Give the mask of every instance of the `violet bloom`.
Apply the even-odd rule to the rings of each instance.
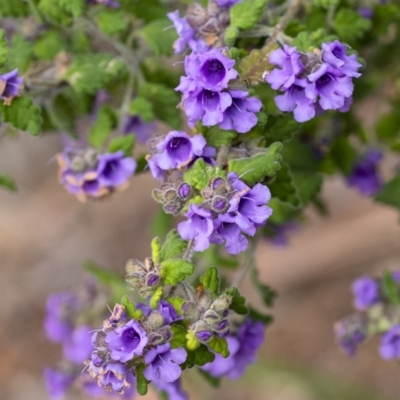
[[[175,349],[171,349],[169,343],[165,343],[149,350],[144,357],[144,360],[146,367],[143,372],[146,379],[150,381],[156,381],[160,380],[167,383],[176,381],[180,376],[182,371],[179,365],[186,361],[187,355],[186,351],[182,348]]]
[[[44,376],[47,389],[49,396],[51,400],[60,400],[64,399],[69,388],[73,383],[75,379],[75,375],[65,373],[54,369],[46,368],[44,371]]]
[[[46,311],[46,317],[44,323],[47,336],[52,342],[61,342],[69,339],[73,330],[73,318],[80,305],[79,299],[75,294],[68,292],[61,292],[59,293],[55,293],[50,295],[47,300]]]
[[[243,0],[215,0],[217,4],[221,7],[231,7],[236,4],[241,2]]]
[[[93,351],[93,347],[91,339],[92,335],[91,333],[93,329],[89,326],[84,325],[76,328],[72,333],[71,337],[64,343],[63,348],[64,357],[72,362],[78,364],[82,363],[89,358],[92,351]]]
[[[2,75],[0,75],[0,99],[3,99],[5,104],[11,104],[12,99],[20,94],[20,92],[23,86],[23,78],[19,77],[18,75],[19,71],[16,69],[12,71]]]
[[[271,53],[269,59],[270,64],[280,67],[274,69],[266,76],[265,81],[269,83],[274,90],[280,89],[285,90],[289,89],[295,82],[299,74],[304,71],[304,67],[301,61],[299,52],[298,52],[296,47],[292,47],[285,45],[283,49],[279,48]]]
[[[366,276],[358,279],[353,283],[352,288],[356,308],[360,310],[364,310],[368,308],[379,301],[380,294],[379,285],[375,279]]]
[[[334,329],[335,337],[338,343],[344,352],[349,356],[354,356],[359,345],[363,343],[366,339],[367,325],[367,320],[364,315],[358,314],[353,314],[338,322],[335,324]]]
[[[158,306],[157,310],[162,316],[164,320],[164,324],[166,325],[170,325],[174,322],[181,320],[183,318],[179,316],[175,309],[169,302],[165,300],[161,300]]]
[[[153,134],[156,130],[156,122],[145,122],[137,115],[132,116],[128,116],[125,122],[123,130],[124,134],[134,134],[140,143],[146,143],[148,139],[150,139]]]
[[[168,399],[175,400],[189,400],[189,396],[186,392],[182,390],[181,385],[180,379],[178,379],[173,382],[169,383],[167,383],[161,380],[153,381],[153,383],[158,391],[162,392],[161,393],[165,392],[167,394],[168,398]]]
[[[119,151],[115,153],[110,153],[100,154],[98,157],[98,161],[97,172],[99,177],[98,181],[100,185],[108,187],[115,188],[127,182],[134,173],[136,169],[137,163],[133,158],[127,157],[124,155],[123,151]]]
[[[108,332],[105,340],[111,353],[111,358],[116,361],[126,362],[130,360],[135,356],[141,356],[148,341],[146,334],[146,332],[137,321],[131,320],[124,326]]]
[[[111,8],[119,8],[120,6],[119,2],[114,0],[87,0],[89,4],[101,4]]]
[[[362,16],[363,18],[368,19],[372,19],[373,15],[373,11],[372,8],[366,7],[359,7],[357,10],[358,14]]]
[[[232,90],[228,92],[232,98],[232,103],[224,112],[224,118],[219,124],[219,128],[226,130],[234,130],[240,133],[244,133],[248,132],[257,124],[258,120],[255,114],[260,111],[262,107],[262,103],[258,98],[254,97],[248,98],[249,94],[248,92],[239,90]]]
[[[230,223],[222,222],[219,220],[214,220],[214,231],[210,238],[210,242],[214,244],[221,244],[225,242],[225,248],[228,253],[236,255],[246,250],[248,245],[248,239],[243,235],[239,226],[234,223]]]
[[[290,221],[283,224],[268,224],[269,227],[272,232],[272,236],[268,236],[267,239],[270,242],[275,246],[280,247],[286,247],[289,243],[289,234],[299,228],[299,224],[295,221]]]
[[[183,239],[188,240],[194,239],[195,243],[194,248],[195,251],[203,251],[209,247],[210,241],[210,236],[214,230],[212,213],[208,210],[201,208],[195,204],[190,204],[188,212],[185,215],[188,219],[185,221],[178,224],[178,231],[180,235]]]
[[[363,158],[354,165],[353,170],[347,178],[348,185],[355,187],[362,195],[367,196],[371,196],[376,194],[380,189],[382,185],[382,180],[379,174],[378,165],[382,157],[381,152],[372,150],[367,153]]]
[[[400,359],[400,325],[396,325],[391,328],[386,333],[382,335],[380,347],[379,352],[380,350],[380,355],[383,359],[387,360],[394,359]]]
[[[131,373],[127,371],[126,365],[116,362],[118,363],[107,363],[104,369],[104,373],[99,379],[99,384],[105,388],[109,392],[114,392],[122,394],[130,387],[130,383],[128,381],[128,377]]]

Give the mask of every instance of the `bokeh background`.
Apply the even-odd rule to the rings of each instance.
[[[330,216],[322,217],[308,209],[308,223],[292,234],[289,247],[279,248],[264,240],[258,249],[257,262],[261,279],[280,292],[274,310],[275,322],[270,326],[257,364],[251,367],[240,382],[225,381],[219,390],[209,389],[195,371],[185,375],[184,386],[191,394],[193,400],[216,399],[245,400],[398,400],[400,388],[400,364],[380,361],[377,349],[378,341],[364,345],[356,357],[350,359],[340,352],[333,340],[332,323],[352,311],[350,287],[352,280],[363,274],[378,274],[385,269],[400,269],[400,229],[398,213],[361,197],[340,179],[331,179],[324,184],[323,196],[329,206]],[[59,347],[47,342],[42,326],[46,296],[51,292],[78,287],[83,277],[82,262],[88,259],[122,272],[127,259],[134,257],[140,259],[148,255],[151,231],[149,222],[159,206],[150,199],[150,192],[155,183],[148,175],[135,177],[127,190],[103,201],[82,204],[66,194],[56,179],[56,166],[51,158],[62,148],[58,136],[32,138],[22,134],[14,139],[1,139],[0,144],[0,170],[12,174],[19,186],[17,194],[0,191],[0,400],[43,400],[47,399],[42,373],[44,366],[53,364],[60,355]],[[243,288],[252,303],[257,305],[259,301],[246,278]],[[155,394],[149,393],[144,399],[153,399]]]

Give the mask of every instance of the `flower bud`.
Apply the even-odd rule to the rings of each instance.
[[[181,200],[182,199],[184,201],[188,200],[192,195],[192,189],[190,185],[186,183],[181,183],[178,188],[178,194]]]
[[[217,195],[213,197],[211,205],[211,209],[215,212],[219,214],[221,213],[225,213],[228,210],[229,206],[229,200],[223,196]]]
[[[221,338],[225,338],[229,333],[229,321],[226,319],[221,321],[215,330],[216,331],[216,335]]]
[[[212,335],[212,332],[210,331],[204,330],[196,333],[197,338],[202,342],[206,342],[211,339]]]

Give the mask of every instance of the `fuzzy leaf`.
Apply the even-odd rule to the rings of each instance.
[[[216,177],[225,177],[225,172],[208,164],[201,158],[195,161],[193,166],[184,173],[184,181],[188,183],[192,186],[198,190],[201,190],[207,186],[211,178]]]
[[[40,108],[36,106],[30,98],[25,97],[13,98],[11,105],[5,105],[0,102],[0,118],[3,123],[10,123],[14,127],[22,131],[25,131],[34,136],[40,135],[41,130],[42,120]]]
[[[18,68],[20,73],[24,73],[28,68],[31,60],[32,54],[32,44],[27,41],[22,35],[18,34],[14,34],[12,38],[11,43],[10,50],[8,54],[8,61],[6,65],[8,70]]]
[[[166,18],[162,18],[164,19],[155,20],[146,25],[141,29],[139,30],[139,34],[147,43],[156,55],[165,55],[169,56],[173,54],[173,44],[178,37],[176,33],[175,29],[168,29],[171,25],[171,21]]]
[[[156,309],[163,295],[163,289],[160,285],[153,294],[150,299],[149,304],[152,309]]]
[[[367,31],[372,27],[372,23],[370,19],[363,18],[360,14],[347,8],[341,8],[337,13],[333,22],[333,26],[336,31],[341,39],[345,42],[351,42],[358,39],[362,38]]]
[[[320,28],[312,32],[307,32],[301,31],[293,40],[293,46],[296,46],[299,51],[312,51],[316,48],[320,48],[323,43],[331,42],[339,38],[335,35],[328,35],[324,29]]]
[[[96,16],[96,21],[98,26],[100,30],[106,34],[111,36],[120,34],[127,30],[129,23],[126,14],[123,10],[117,9],[112,9],[108,8],[100,11]]]
[[[9,52],[8,46],[7,43],[5,36],[5,31],[2,29],[0,29],[0,69],[5,64],[7,60],[7,56]]]
[[[182,315],[182,308],[183,304],[187,301],[185,299],[178,297],[168,297],[170,298],[166,298],[165,300],[172,305],[178,314],[178,315]]]
[[[120,5],[121,3],[121,8],[133,14],[137,18],[142,19],[147,22],[157,19],[165,17],[167,11],[161,0],[141,0],[137,1],[127,0],[119,0]]]
[[[213,362],[215,358],[215,354],[214,354],[208,350],[208,349],[206,345],[202,344],[194,351],[195,357],[195,365],[196,365],[201,367],[210,362]]]
[[[100,149],[108,138],[110,136],[114,122],[114,118],[113,114],[111,110],[108,106],[104,105],[99,108],[96,120],[92,126],[89,133],[88,140],[89,144],[95,148]]]
[[[224,358],[228,357],[230,353],[229,352],[227,341],[225,338],[217,338],[214,335],[208,343],[208,346],[216,353],[217,353],[221,354]]]
[[[210,290],[216,295],[217,295],[219,291],[220,281],[218,270],[216,267],[210,267],[200,278],[200,282],[202,283],[205,288]]]
[[[7,175],[3,174],[0,174],[0,187],[4,188],[10,191],[14,192],[18,189],[17,188],[13,179]]]
[[[149,122],[154,121],[155,117],[152,104],[150,101],[143,97],[137,97],[130,103],[129,110],[130,115],[134,116],[138,116],[145,122]]]
[[[42,36],[34,43],[33,50],[34,53],[37,58],[43,60],[53,60],[58,53],[66,48],[66,43],[63,36],[59,32],[52,30],[47,32]]]
[[[279,170],[282,157],[280,153],[283,145],[279,142],[275,142],[268,147],[265,151],[265,153],[255,155],[251,157],[239,159],[234,159],[229,161],[229,172],[236,172],[244,182],[251,186],[265,179],[265,177],[272,177]]]
[[[203,135],[207,141],[207,145],[219,148],[220,146],[224,145],[228,145],[238,136],[237,132],[228,130],[222,130],[216,125],[210,128],[203,127],[201,130]]]
[[[311,201],[318,195],[321,190],[323,182],[322,175],[318,173],[300,172],[292,172],[293,183],[297,190],[297,193],[303,206],[307,205]]]
[[[186,330],[182,326],[175,324],[171,325],[171,329],[172,337],[171,342],[170,340],[172,350],[173,349],[178,348],[185,348],[186,346]]]
[[[160,241],[158,237],[157,237],[152,240],[151,245],[152,255],[152,259],[155,265],[158,265],[160,262],[160,252],[161,248]]]
[[[249,314],[248,316],[254,321],[258,321],[263,323],[266,325],[270,324],[273,320],[273,318],[271,315],[267,314],[261,313],[253,308],[251,307],[249,307]]]
[[[190,276],[194,273],[195,267],[191,262],[185,260],[179,259],[168,259],[161,262],[161,267],[160,274],[162,277],[165,284],[175,286],[179,282],[184,280],[186,276]]]
[[[241,29],[249,29],[253,27],[258,21],[260,19],[268,0],[243,0],[242,2],[234,5],[230,10],[230,21],[231,25],[235,26]]]
[[[388,205],[393,206],[400,210],[400,173],[393,177],[389,182],[388,181],[385,185],[376,196],[375,199],[378,202]]]
[[[285,142],[291,140],[295,134],[299,132],[301,128],[301,124],[295,121],[292,116],[282,115],[277,116],[269,116],[266,124],[264,128],[264,135],[267,139],[267,143],[270,144],[274,142]]]
[[[0,17],[14,17],[14,18],[27,16],[29,13],[29,9],[28,4],[22,1],[10,0],[1,0],[0,3]]]
[[[228,289],[225,292],[226,294],[231,296],[232,298],[231,304],[229,308],[235,312],[240,315],[245,315],[248,311],[248,310],[245,304],[246,301],[244,297],[240,295],[239,290],[235,287]]]
[[[143,317],[143,313],[140,309],[136,309],[135,303],[131,302],[128,297],[126,295],[122,297],[121,302],[121,303],[125,308],[127,314],[130,318],[135,320],[139,320]]]
[[[281,169],[278,170],[276,174],[275,179],[271,184],[268,184],[268,188],[270,189],[272,196],[278,198],[282,201],[290,204],[295,207],[298,207],[300,204],[300,200],[297,191],[296,187],[294,185],[292,175],[288,165],[289,164],[283,163],[281,165]]]
[[[142,363],[136,367],[136,389],[138,393],[142,396],[146,395],[148,390],[148,383],[149,383],[144,376],[143,372],[146,366]]]
[[[160,254],[160,261],[168,260],[178,255],[183,254],[187,247],[187,241],[183,240],[179,235],[176,230],[171,230],[168,234],[165,241],[161,247]]]
[[[396,306],[400,305],[400,297],[398,288],[396,282],[393,277],[391,272],[390,271],[386,271],[383,276],[382,282],[382,286],[383,292],[389,301],[392,305]]]
[[[110,143],[108,149],[110,153],[114,153],[119,151],[123,151],[126,157],[132,156],[133,149],[135,144],[136,138],[134,135],[128,135],[126,136],[113,138]]]

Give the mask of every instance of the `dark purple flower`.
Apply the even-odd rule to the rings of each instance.
[[[126,362],[132,359],[133,357],[142,355],[144,347],[145,347],[148,341],[146,334],[146,332],[137,321],[131,320],[125,325],[107,333],[105,340],[111,353],[111,358],[116,361]]]
[[[19,71],[16,69],[12,71],[2,75],[0,75],[0,99],[3,99],[5,104],[11,104],[12,99],[20,94],[20,92],[23,86],[23,78],[19,77],[18,75]]]
[[[153,381],[153,384],[156,386],[157,390],[161,392],[165,392],[170,400],[189,400],[189,397],[187,393],[182,390],[181,385],[180,379],[178,379],[171,383],[167,383],[161,380]]]
[[[119,8],[120,6],[119,2],[114,0],[88,0],[86,1],[90,4],[101,4],[111,8]]]
[[[75,375],[65,373],[54,369],[46,368],[44,371],[44,376],[48,393],[51,400],[60,400],[65,399],[66,393],[69,388],[73,383],[75,379]]]
[[[258,98],[254,97],[248,98],[249,94],[247,91],[237,90],[232,90],[228,92],[232,98],[232,103],[224,112],[224,118],[219,124],[219,128],[226,130],[234,130],[240,133],[244,133],[248,132],[257,124],[258,120],[255,114],[261,110],[262,103]]]
[[[185,221],[178,224],[178,231],[181,237],[186,240],[195,239],[194,251],[203,251],[209,247],[210,240],[210,236],[214,230],[212,213],[205,209],[201,208],[195,204],[191,204],[188,211],[185,215],[188,219]]]
[[[69,360],[77,364],[81,364],[90,357],[91,352],[93,351],[93,347],[91,339],[93,329],[89,326],[84,325],[78,327],[72,332],[71,336],[63,345],[63,349],[64,357]]]
[[[394,359],[400,359],[400,325],[397,325],[390,328],[386,333],[382,335],[380,347],[379,352],[380,350],[380,355],[383,359],[387,360]]]
[[[131,373],[127,371],[126,365],[117,362],[115,363],[107,363],[104,369],[104,373],[99,379],[99,384],[105,388],[109,392],[114,392],[122,394],[130,387],[130,383],[128,381],[128,377]]]
[[[98,177],[98,181],[100,185],[112,188],[115,188],[127,182],[133,174],[136,169],[137,163],[133,158],[127,157],[124,155],[123,151],[119,151],[115,153],[110,153],[100,154],[98,158],[98,164],[97,169]]]
[[[138,140],[138,141],[142,143],[146,143],[148,139],[150,139],[153,134],[156,130],[157,126],[155,122],[145,122],[137,115],[132,116],[128,116],[125,122],[123,130],[124,134],[134,134]]]
[[[162,316],[164,320],[164,325],[169,325],[173,323],[182,319],[178,314],[175,309],[169,302],[165,300],[161,300],[158,306],[157,310]]]
[[[363,18],[367,19],[371,19],[373,16],[373,12],[372,8],[368,7],[359,7],[357,10],[358,14],[362,16]]]
[[[296,47],[292,47],[285,45],[283,49],[279,48],[271,53],[269,59],[270,63],[279,67],[274,69],[267,75],[265,79],[271,86],[275,90],[279,89],[286,90],[296,83],[295,82],[299,74],[304,71],[304,67],[300,59],[300,53],[298,52]]]
[[[374,279],[366,276],[358,279],[353,283],[352,288],[356,308],[360,310],[364,310],[368,308],[379,301],[380,290],[378,282]]]
[[[241,2],[243,0],[215,0],[217,4],[221,7],[231,7],[236,4]]]
[[[371,150],[359,161],[354,165],[352,173],[347,177],[347,181],[349,185],[356,187],[361,194],[367,196],[371,196],[377,193],[380,189],[382,185],[382,180],[379,174],[378,165],[380,161],[382,156],[380,152],[378,151]]]
[[[160,380],[168,383],[176,381],[181,376],[181,369],[179,365],[183,363],[186,359],[187,355],[186,351],[182,348],[175,349],[171,349],[169,343],[165,343],[149,350],[144,357],[144,360],[146,367],[143,372],[146,379],[152,381],[156,381]]]

